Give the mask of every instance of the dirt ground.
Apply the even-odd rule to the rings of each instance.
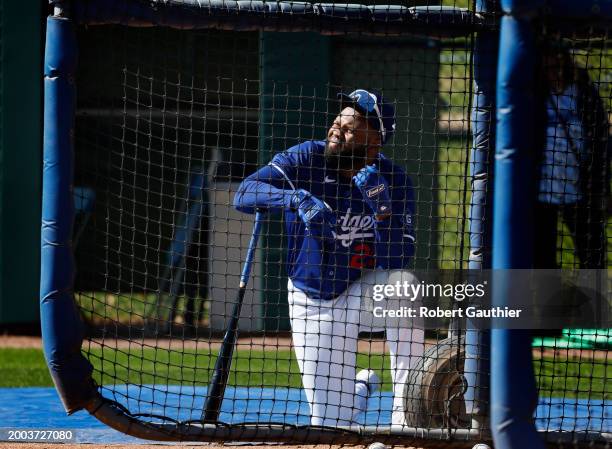
[[[41,337],[23,336],[0,335],[0,347],[7,348],[42,348]]]
[[[147,339],[135,341],[120,339],[114,341],[108,340],[103,343],[107,346],[121,348],[127,348],[136,344],[148,347],[157,347],[176,350],[202,348],[218,349],[222,339],[215,339],[208,341],[188,339],[183,340],[178,339]],[[564,349],[545,349],[533,349],[534,358],[551,357],[579,357],[583,359],[598,359],[609,360],[612,356],[608,351],[598,350]],[[292,349],[292,343],[290,337],[246,337],[238,340],[237,349],[263,350],[268,349]],[[0,347],[17,348],[42,348],[41,337],[24,336],[0,335]],[[384,340],[360,340],[358,348],[359,352],[384,353],[386,344]],[[99,346],[103,342],[92,340],[92,346]],[[427,341],[427,346],[435,344],[435,341]]]
[[[151,444],[145,444],[129,445],[129,449],[147,449],[151,447],[158,449],[176,448],[176,446],[180,444],[181,448],[186,449],[225,449],[238,446],[243,446],[246,444],[223,444],[201,443],[195,444],[193,443],[159,444],[153,443]],[[54,449],[73,449],[82,448],[86,444],[42,443],[0,443],[0,449],[41,449],[45,448]],[[364,446],[342,445],[293,445],[289,446],[280,444],[274,444],[270,445],[262,444],[247,444],[261,449],[270,448],[280,448],[278,447],[297,449],[332,449],[337,448],[360,449]],[[119,444],[95,444],[97,445],[87,444],[86,448],[115,449],[123,446]],[[419,449],[412,446],[406,447],[402,445],[402,449]]]
[[[142,345],[146,347],[157,347],[165,349],[194,349],[198,348],[203,349],[218,349],[221,343],[221,339],[203,340],[198,341],[191,339],[182,340],[178,338],[174,339],[148,339],[136,340],[118,339],[114,341],[110,340],[105,340],[104,345],[112,347],[122,348],[126,349],[131,346],[138,345]],[[262,350],[267,349],[283,349],[288,350],[292,348],[291,338],[287,337],[245,337],[238,340],[236,349]],[[0,347],[19,348],[42,348],[41,337],[23,336],[0,335]],[[381,353],[385,351],[385,344],[384,340],[359,340],[359,352],[366,352]],[[92,345],[97,346],[101,345],[102,341],[96,340],[92,340]],[[84,345],[89,344],[85,341]]]
[[[173,445],[152,443],[143,445],[97,444],[60,444],[38,443],[4,443],[0,442],[0,449],[84,449],[119,449],[127,446],[130,449],[176,449],[178,445],[183,449],[227,449],[239,446],[245,446],[245,444],[226,444],[226,445],[202,443],[203,444],[183,443],[178,443]],[[342,448],[353,449],[363,449],[368,446],[326,445],[308,445],[254,444],[253,447],[257,449],[338,449]],[[409,449],[430,449],[444,447],[443,446],[423,446],[419,447],[411,446],[394,446],[394,448]],[[449,445],[448,449],[456,449],[460,446],[453,446]]]

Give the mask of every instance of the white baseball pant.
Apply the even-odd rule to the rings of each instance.
[[[365,410],[367,401],[362,384],[355,383],[358,334],[360,330],[372,330],[373,315],[362,306],[362,300],[371,299],[373,285],[391,283],[398,279],[417,280],[410,272],[397,270],[389,272],[378,270],[368,270],[342,294],[333,300],[312,299],[288,281],[289,314],[291,322],[293,342],[296,357],[302,376],[303,385],[310,408],[312,425],[327,426],[352,426],[358,414]],[[394,396],[392,410],[392,426],[406,426],[404,412],[404,389],[410,369],[424,353],[424,330],[396,324],[384,326],[390,355],[390,364]]]

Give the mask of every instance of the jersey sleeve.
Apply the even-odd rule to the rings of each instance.
[[[243,180],[235,194],[233,203],[235,208],[239,211],[252,214],[258,209],[264,209],[274,213],[290,207],[290,198],[296,187],[298,167],[304,163],[308,155],[308,148],[301,144],[278,154],[265,166],[261,168]]]
[[[394,182],[391,188],[392,214],[384,220],[377,220],[375,225],[376,243],[376,267],[380,269],[400,269],[409,267],[414,254],[415,238],[413,223],[415,210],[414,201],[414,191],[409,177],[402,173],[393,178],[399,178],[399,182]]]

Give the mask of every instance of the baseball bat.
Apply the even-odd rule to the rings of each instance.
[[[204,410],[202,417],[202,421],[212,423],[218,422],[221,407],[230,371],[233,353],[238,333],[238,322],[242,305],[248,282],[257,243],[261,230],[263,219],[263,212],[257,211],[255,216],[255,220],[240,280],[237,297],[219,352],[214,369],[208,392]]]

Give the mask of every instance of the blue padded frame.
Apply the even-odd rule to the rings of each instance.
[[[73,23],[66,18],[49,17],[47,23],[47,44],[45,52],[44,71],[43,187],[42,194],[40,310],[44,352],[51,375],[66,410],[71,413],[84,407],[87,402],[98,393],[91,377],[93,367],[81,353],[82,335],[82,322],[73,298],[74,263],[72,249],[72,233],[75,210],[72,191],[73,175],[73,152],[75,97],[75,75],[77,55],[76,37]]]
[[[535,145],[536,109],[536,39],[533,21],[544,2],[525,0],[503,0],[502,5],[505,14],[502,19],[501,27],[497,87],[497,128],[494,190],[493,257],[493,270],[503,270],[504,276],[496,276],[493,286],[493,302],[497,307],[506,304],[506,297],[512,289],[511,269],[531,268],[533,257],[533,213],[534,183],[529,181],[533,175],[533,150]],[[492,329],[491,381],[491,425],[495,447],[499,449],[523,448],[544,449],[545,445],[537,433],[533,416],[538,399],[533,366],[530,330]]]
[[[491,268],[492,216],[493,183],[492,182],[495,141],[495,96],[496,64],[498,56],[498,32],[485,30],[480,32],[475,41],[473,70],[474,82],[474,89],[471,121],[472,125],[473,143],[470,155],[470,175],[472,195],[469,214],[470,253],[467,267],[471,270],[485,270]],[[466,412],[473,416],[472,426],[478,428],[488,428],[486,422],[489,416],[490,346],[490,331],[478,329],[468,318],[466,323],[464,376],[468,387],[464,395]],[[497,13],[495,1],[487,0],[479,0],[476,5],[478,13],[491,14]]]

